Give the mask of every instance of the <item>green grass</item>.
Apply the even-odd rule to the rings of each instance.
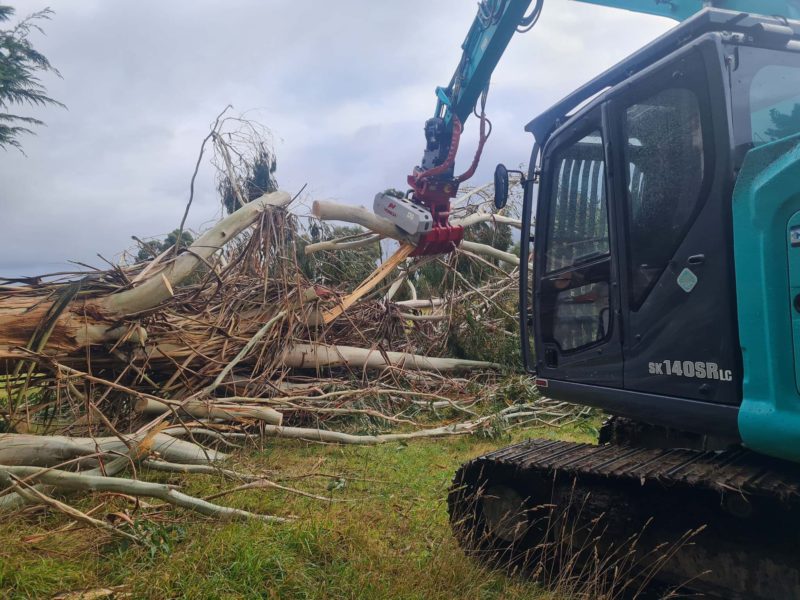
[[[555,437],[585,441],[591,439],[590,427],[561,430],[534,430],[503,439],[457,438],[370,447],[343,447],[278,440],[268,441],[264,450],[237,457],[235,467],[243,471],[270,470],[274,479],[333,499],[329,501],[312,500],[272,490],[247,491],[220,499],[221,503],[266,513],[297,516],[291,524],[222,523],[180,511],[168,511],[163,522],[141,522],[137,533],[151,535],[151,546],[123,544],[93,530],[83,529],[30,541],[30,536],[51,532],[69,521],[53,513],[0,524],[0,598],[48,598],[60,591],[121,585],[136,598],[311,598],[506,599],[546,597],[533,583],[484,569],[461,553],[450,533],[445,502],[446,492],[456,468],[465,460],[524,437]],[[187,479],[151,473],[146,478],[183,484],[187,492],[200,495],[213,493],[232,485],[213,476],[193,476]],[[94,515],[99,518],[126,505],[114,500]],[[313,472],[337,475],[339,480],[323,477],[288,479]],[[85,511],[98,504],[98,498],[85,498],[77,504]]]

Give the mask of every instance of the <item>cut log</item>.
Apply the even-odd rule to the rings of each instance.
[[[430,309],[447,304],[447,300],[439,298],[433,298],[431,299],[409,300],[393,302],[395,305],[401,307],[418,310],[425,309]]]
[[[519,266],[521,260],[516,255],[503,251],[488,245],[465,240],[461,242],[460,248],[467,251],[477,254],[492,257],[515,266]]]
[[[416,242],[416,236],[411,236],[407,234],[387,219],[378,216],[364,208],[327,201],[315,201],[312,206],[312,214],[319,219],[327,221],[341,221],[360,225],[380,235],[400,241]]]
[[[494,213],[482,212],[476,212],[461,219],[455,219],[451,222],[455,225],[459,225],[465,228],[483,222],[491,222],[510,225],[518,229],[522,227],[521,220]]]
[[[499,369],[503,367],[496,363],[468,360],[431,357],[399,352],[382,352],[376,349],[369,349],[346,346],[333,346],[321,344],[295,344],[283,354],[282,361],[286,367],[311,369],[324,367],[347,366],[360,369],[384,369],[390,366],[413,370],[443,371],[481,369]]]
[[[170,286],[174,288],[227,243],[255,222],[266,209],[286,207],[291,201],[291,196],[285,192],[276,192],[270,194],[266,194],[240,208],[202,235],[190,246],[189,251],[182,254],[160,273],[165,277],[150,277],[137,287],[102,298],[96,305],[102,312],[120,316],[134,314],[153,308],[171,296]],[[165,278],[169,285],[165,285]]]
[[[314,201],[311,214],[322,220],[341,221],[360,225],[379,235],[403,242],[417,243],[417,236],[410,236],[400,229],[389,220],[378,216],[362,207],[341,204],[329,201]],[[519,258],[512,254],[499,250],[487,245],[462,240],[461,247],[476,254],[488,256],[502,260],[515,266],[519,266]],[[452,225],[468,226],[477,223],[494,219],[499,222],[504,222],[516,225],[519,221],[505,217],[492,215],[488,213],[477,213],[460,220],[453,219]],[[307,253],[314,252],[307,249]]]
[[[114,341],[128,332],[128,328],[119,326],[120,318],[154,308],[171,296],[170,288],[174,288],[225,244],[255,222],[265,210],[288,206],[292,198],[285,192],[274,192],[253,201],[221,221],[192,244],[188,250],[133,288],[98,298],[82,299],[76,294],[62,311],[53,316],[53,309],[62,298],[58,293],[54,299],[27,294],[7,293],[0,298],[0,356],[14,356],[16,347],[26,347],[50,316],[53,322],[49,324],[46,347],[41,349],[48,354],[70,353],[90,345]],[[130,337],[129,341],[144,341],[138,337]],[[5,363],[0,363],[0,369],[6,368]]]
[[[265,426],[264,434],[270,436],[333,443],[364,445],[374,445],[397,441],[421,438],[434,438],[470,434],[475,430],[475,426],[472,422],[453,425],[404,433],[369,435],[361,435],[317,429],[294,427]]]

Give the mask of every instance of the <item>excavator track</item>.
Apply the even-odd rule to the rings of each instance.
[[[458,469],[448,499],[451,524],[464,550],[497,565],[525,569],[536,576],[557,574],[564,569],[585,575],[615,568],[633,580],[656,580],[662,585],[706,593],[705,597],[735,599],[800,599],[800,466],[761,456],[741,448],[717,452],[681,449],[651,449],[611,444],[597,445],[532,439],[474,459]]]

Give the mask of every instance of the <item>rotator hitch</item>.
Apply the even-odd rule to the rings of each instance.
[[[463,238],[463,227],[450,225],[451,200],[456,197],[460,183],[472,175],[468,172],[459,177],[453,177],[453,169],[462,130],[462,126],[457,117],[452,117],[449,127],[443,117],[433,117],[425,123],[426,148],[421,167],[416,167],[407,179],[411,194],[411,202],[426,208],[431,217],[431,229],[420,233],[420,240],[413,254],[415,256],[447,254],[460,244]],[[480,155],[480,149],[476,156],[475,167]]]

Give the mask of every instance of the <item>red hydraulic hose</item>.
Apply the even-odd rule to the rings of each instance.
[[[480,134],[479,143],[471,165],[468,170],[456,178],[456,182],[460,183],[467,180],[473,176],[476,170],[480,160],[484,146],[491,133],[491,123],[482,110],[480,120]],[[486,124],[489,123],[489,129],[487,133],[486,129]]]

